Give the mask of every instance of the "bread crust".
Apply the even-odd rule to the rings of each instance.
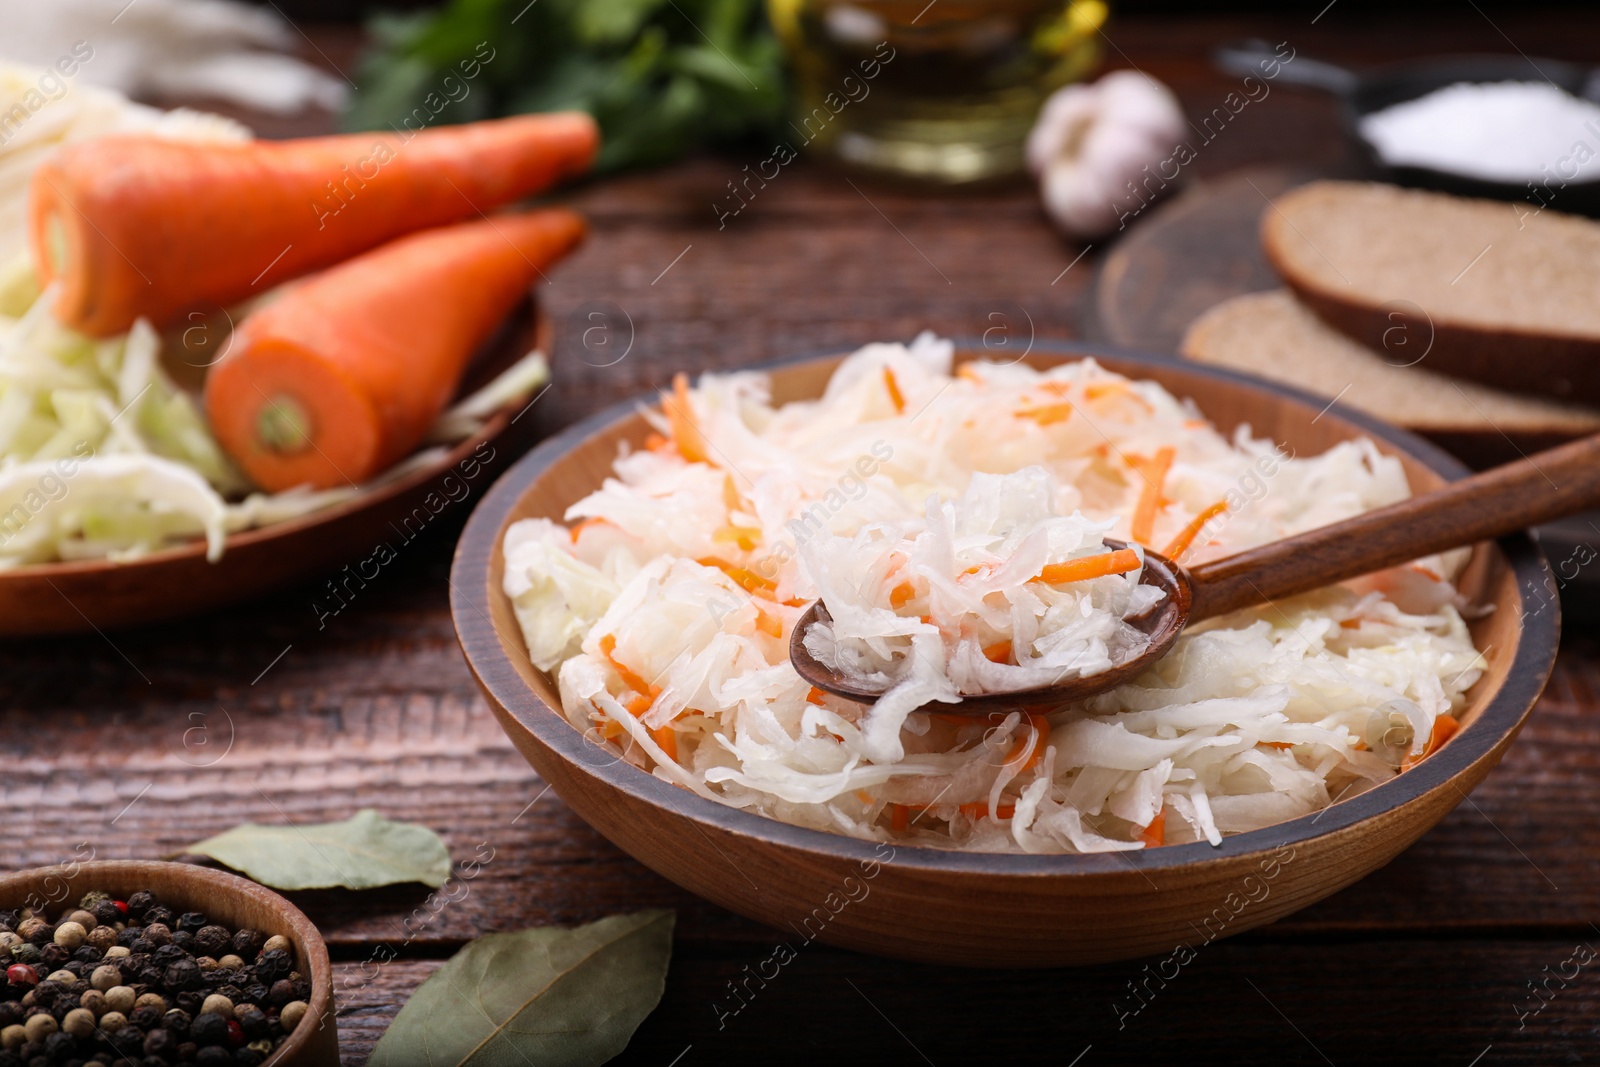
[[[1588,404],[1600,404],[1600,338],[1554,330],[1496,329],[1462,323],[1418,308],[1408,309],[1398,304],[1373,305],[1296,268],[1285,248],[1292,225],[1279,210],[1265,211],[1260,230],[1265,258],[1298,298],[1329,326],[1376,351],[1396,351],[1387,342],[1399,334],[1407,339],[1432,338],[1423,361],[1429,369],[1510,391]]]
[[[1554,421],[1542,426],[1531,421],[1518,422],[1507,418],[1463,421],[1457,418],[1433,416],[1424,421],[1398,417],[1392,412],[1385,417],[1435,442],[1475,468],[1490,467],[1585,436],[1591,430]],[[1216,355],[1234,342],[1241,323],[1249,323],[1254,309],[1248,304],[1271,294],[1252,294],[1225,301],[1203,314],[1191,324],[1180,344],[1179,354],[1185,358],[1246,372],[1263,373],[1254,367],[1260,360],[1236,361]],[[1309,385],[1290,373],[1280,376],[1287,383],[1316,392],[1327,392]],[[1418,382],[1437,382],[1437,377],[1421,377]],[[1253,319],[1256,323],[1271,322],[1271,316]],[[1364,408],[1358,401],[1349,406]],[[1264,307],[1257,315],[1267,314]]]

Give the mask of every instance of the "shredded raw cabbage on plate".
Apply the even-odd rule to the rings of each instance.
[[[1193,627],[1155,667],[1132,683],[1080,703],[971,718],[925,691],[866,707],[810,689],[788,664],[792,625],[815,597],[848,584],[859,626],[903,626],[889,554],[851,551],[863,538],[929,538],[910,596],[937,580],[955,606],[976,614],[1022,598],[1016,574],[962,587],[957,560],[1022,556],[1012,541],[1067,515],[1058,535],[1146,544],[1200,562],[1402,499],[1410,493],[1401,465],[1362,439],[1298,458],[1241,428],[1229,438],[1156,383],[1125,379],[1086,359],[1039,372],[1022,365],[952,364],[952,345],[925,334],[910,345],[869,345],[842,362],[819,400],[773,406],[764,374],[707,375],[694,390],[683,379],[650,417],[657,431],[644,450],[623,450],[602,487],[570,508],[563,520],[523,519],[506,531],[504,577],[534,665],[557,674],[565,716],[600,750],[699,795],[780,820],[864,838],[993,851],[1094,852],[1220,838],[1305,814],[1389,779],[1445,741],[1484,662],[1471,642],[1451,580],[1467,555],[1461,551]],[[1115,607],[1127,580],[1112,579],[1089,599]],[[1032,546],[1024,571],[1049,561]],[[1062,630],[1088,648],[1094,633]]]
[[[425,448],[368,485],[317,491],[301,488],[273,494],[253,492],[213,437],[194,398],[175,383],[160,361],[161,338],[141,319],[127,335],[96,341],[62,327],[47,313],[51,293],[38,295],[17,319],[0,318],[0,569],[41,562],[98,558],[124,560],[203,537],[211,560],[221,557],[228,533],[295,519],[338,504],[441,458],[443,447]],[[469,438],[504,404],[534,389],[548,377],[544,355],[534,351],[442,415],[430,439],[437,445]]]

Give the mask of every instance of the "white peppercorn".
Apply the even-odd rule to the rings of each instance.
[[[41,1012],[30,1017],[23,1023],[26,1036],[29,1041],[41,1041],[58,1030],[58,1026],[54,1017],[47,1012]]]
[[[306,1002],[297,1000],[285,1004],[280,1011],[279,1020],[285,1031],[293,1031],[305,1016],[308,1010]]]
[[[127,985],[117,985],[105,990],[106,1001],[111,1011],[124,1014],[134,1009],[137,997],[135,990]]]
[[[205,997],[200,1010],[201,1013],[214,1013],[225,1019],[233,1019],[234,1007],[233,1002],[225,995],[214,993]]]
[[[53,938],[55,943],[70,952],[74,951],[84,943],[88,932],[85,927],[75,921],[66,921],[56,927]]]

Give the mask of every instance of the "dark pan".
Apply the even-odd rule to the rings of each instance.
[[[1413,166],[1387,166],[1360,133],[1360,121],[1367,115],[1459,82],[1478,83],[1544,81],[1583,99],[1600,102],[1600,67],[1521,55],[1491,54],[1448,55],[1386,64],[1358,72],[1329,62],[1299,55],[1284,63],[1273,46],[1262,40],[1249,40],[1220,46],[1212,55],[1219,69],[1241,77],[1264,77],[1263,64],[1276,64],[1276,83],[1324,90],[1341,98],[1347,129],[1374,177],[1400,184],[1428,188],[1465,196],[1542,204],[1563,212],[1600,216],[1600,166],[1585,180],[1562,183],[1560,178],[1520,184],[1479,179],[1453,172]],[[1590,147],[1600,153],[1599,133]]]

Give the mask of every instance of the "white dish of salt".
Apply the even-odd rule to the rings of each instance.
[[[1358,130],[1386,165],[1419,167],[1484,180],[1517,184],[1555,181],[1563,184],[1600,179],[1600,104],[1582,99],[1545,82],[1502,81],[1482,84],[1459,82],[1364,116]]]

